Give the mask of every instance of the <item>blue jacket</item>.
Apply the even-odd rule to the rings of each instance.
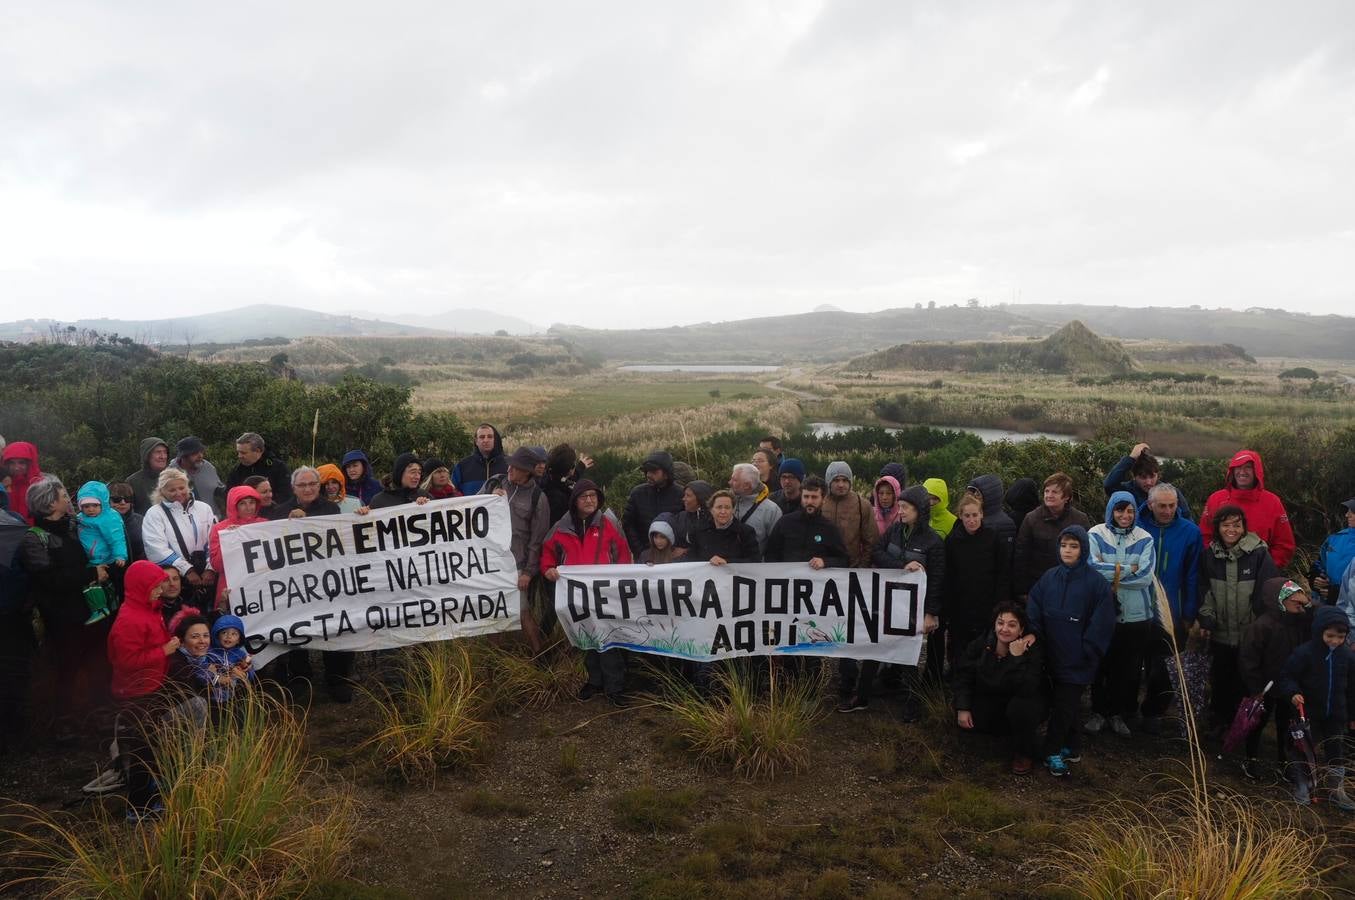
[[[1136,623],[1156,619],[1156,601],[1153,588],[1155,561],[1153,540],[1146,531],[1133,524],[1127,529],[1118,528],[1113,521],[1113,509],[1123,503],[1136,510],[1133,495],[1126,491],[1117,491],[1108,500],[1105,511],[1105,521],[1093,527],[1089,533],[1090,566],[1114,586],[1116,565],[1120,567],[1118,586],[1115,590],[1117,623]]]
[[[1314,573],[1325,575],[1332,585],[1327,598],[1322,598],[1324,601],[1338,596],[1338,591],[1344,574],[1355,556],[1355,528],[1345,528],[1327,537],[1321,547]]]
[[[472,447],[471,452],[454,466],[451,472],[452,483],[465,495],[472,495],[480,492],[487,480],[495,475],[507,474],[507,458],[503,450],[502,437],[497,428],[487,423],[481,423],[475,430],[485,427],[490,427],[494,435],[494,443],[490,454],[486,456],[479,451],[478,447]],[[647,536],[641,547],[647,546]]]
[[[1333,649],[1326,646],[1321,635],[1326,628],[1345,622],[1345,616],[1334,607],[1324,606],[1315,610],[1312,631],[1312,639],[1295,650],[1286,661],[1276,686],[1279,696],[1287,700],[1295,694],[1303,694],[1307,714],[1310,720],[1326,722],[1344,729],[1355,709],[1355,653],[1345,643]]]
[[[343,471],[346,483],[345,488],[346,496],[356,497],[364,504],[369,504],[376,495],[382,492],[383,488],[379,480],[372,476],[370,462],[365,452],[359,449],[347,452],[342,458],[340,467]],[[346,469],[349,464],[358,460],[364,464],[364,474],[356,481],[348,478]]]
[[[1162,526],[1157,523],[1146,503],[1139,508],[1138,525],[1153,538],[1156,573],[1168,596],[1175,625],[1179,628],[1186,627],[1197,618],[1199,607],[1199,564],[1202,547],[1201,532],[1184,508],[1178,503],[1176,518],[1168,525]]]
[[[1340,582],[1340,586],[1336,608],[1340,609],[1347,617],[1353,631],[1355,628],[1355,559],[1348,565]]]
[[[1108,472],[1103,482],[1103,488],[1108,497],[1118,491],[1128,492],[1134,497],[1136,507],[1140,507],[1147,502],[1147,493],[1141,489],[1130,474],[1134,461],[1132,457],[1125,455]],[[1190,515],[1189,506],[1183,493],[1177,488],[1178,512],[1183,512],[1188,518]]]
[[[1058,564],[1044,573],[1032,587],[1028,596],[1027,611],[1032,629],[1045,644],[1045,654],[1049,670],[1057,682],[1086,685],[1094,680],[1101,661],[1109,647],[1114,632],[1116,612],[1109,582],[1088,565],[1089,543],[1087,532],[1081,526],[1071,525],[1060,531],[1060,541],[1066,535],[1075,537],[1081,545],[1081,553],[1075,565]]]
[[[98,500],[101,505],[100,514],[92,517],[80,511],[76,516],[79,539],[92,565],[109,565],[119,559],[130,563],[124,526],[121,515],[111,508],[109,492],[103,482],[91,481],[81,486],[77,494],[76,502],[83,498]]]

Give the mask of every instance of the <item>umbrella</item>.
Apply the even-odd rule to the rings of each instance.
[[[1316,761],[1313,749],[1313,743],[1310,724],[1304,706],[1301,702],[1297,707],[1297,716],[1291,720],[1289,730],[1295,776],[1299,783],[1306,782],[1309,793],[1316,786]]]
[[[1231,753],[1260,725],[1264,717],[1265,710],[1264,697],[1272,685],[1272,680],[1258,695],[1245,697],[1241,702],[1230,726],[1224,736],[1222,748],[1225,753]]]

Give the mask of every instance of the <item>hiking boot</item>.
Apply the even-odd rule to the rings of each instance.
[[[94,624],[105,619],[109,616],[109,612],[105,609],[97,609],[90,612],[89,616],[84,623],[86,625]]]
[[[1011,766],[1012,775],[1025,776],[1031,773],[1033,766],[1033,762],[1031,758],[1019,755],[1013,758]]]
[[[850,697],[839,704],[836,710],[839,713],[849,713],[861,711],[868,709],[868,702],[858,697]]]
[[[1080,751],[1075,753],[1069,748],[1065,747],[1060,750],[1059,755],[1065,763],[1080,763],[1083,759]]]
[[[1046,759],[1045,764],[1051,776],[1058,777],[1065,777],[1070,774],[1070,770],[1063,757],[1059,755],[1051,755]]]
[[[614,707],[620,709],[628,707],[630,705],[628,696],[623,692],[618,691],[605,694],[607,701]]]
[[[1086,733],[1091,734],[1097,734],[1106,726],[1106,718],[1098,713],[1093,713],[1084,724],[1083,728]]]
[[[904,701],[899,717],[899,721],[906,724],[917,723],[922,717],[922,711],[919,702],[914,698],[910,697]]]
[[[1122,717],[1117,715],[1111,718],[1110,722],[1111,730],[1117,735],[1124,738],[1130,737],[1132,733],[1129,727]]]
[[[1349,813],[1355,812],[1355,802],[1344,790],[1345,767],[1332,767],[1328,774],[1328,784],[1329,790],[1328,801],[1339,810]]]
[[[586,682],[577,692],[577,699],[581,701],[588,701],[600,692],[599,688]]]

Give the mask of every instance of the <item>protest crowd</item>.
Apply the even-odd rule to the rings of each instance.
[[[39,448],[20,439],[4,445],[0,511],[0,749],[25,753],[35,738],[66,739],[100,709],[118,713],[121,768],[103,785],[127,788],[132,822],[163,809],[138,732],[167,706],[210,721],[228,713],[233,698],[267,681],[304,705],[317,678],[310,650],[293,650],[258,668],[245,647],[246,624],[231,611],[220,537],[227,531],[276,520],[356,514],[474,494],[502,494],[510,513],[522,640],[540,652],[555,627],[555,591],[565,566],[768,563],[925,573],[924,650],[919,666],[837,659],[838,713],[857,714],[890,696],[904,721],[918,720],[923,692],[940,685],[949,691],[956,728],[1007,737],[1013,774],[1027,775],[1037,766],[1060,778],[1082,759],[1084,735],[1103,733],[1125,740],[1179,726],[1184,692],[1206,719],[1209,741],[1237,747],[1244,774],[1286,776],[1299,803],[1322,797],[1344,812],[1355,812],[1343,785],[1355,721],[1355,498],[1343,504],[1345,528],[1328,537],[1309,572],[1293,572],[1296,544],[1282,499],[1266,489],[1263,460],[1249,449],[1236,453],[1196,520],[1145,444],[1136,445],[1105,475],[1105,509],[1077,510],[1069,476],[1034,472],[1008,486],[995,474],[952,486],[937,478],[913,484],[901,462],[864,474],[838,460],[813,473],[769,435],[716,484],[662,450],[650,453],[618,517],[588,472],[592,461],[568,446],[505,449],[499,429],[481,424],[471,452],[458,462],[400,454],[389,472],[377,473],[361,448],[325,465],[289,467],[256,432],[238,435],[234,467],[218,470],[198,437],[143,440],[134,471],[120,481],[68,485],[42,469]],[[629,651],[588,649],[580,698],[627,704]],[[325,651],[318,661],[328,698],[350,703],[358,671],[353,652]],[[1316,784],[1302,775],[1289,738],[1301,720],[1323,766]],[[684,676],[709,691],[711,662],[687,665]],[[1275,754],[1261,748],[1262,723],[1275,722]]]

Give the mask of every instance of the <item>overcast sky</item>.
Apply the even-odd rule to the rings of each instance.
[[[824,303],[859,312],[923,302],[1003,301],[1282,307],[1318,313],[1355,310],[1355,2],[786,2],[268,2],[18,2],[0,4],[0,288],[5,318],[107,316],[155,318],[264,302],[383,315],[483,306],[543,324],[660,325],[807,310]]]

